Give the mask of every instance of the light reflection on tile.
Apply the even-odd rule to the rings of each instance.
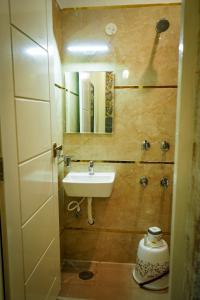
[[[178,44],[179,38],[179,20],[180,6],[172,6],[166,6],[114,9],[105,9],[101,10],[95,9],[86,10],[66,11],[62,13],[62,26],[64,47],[63,52],[63,56],[65,67],[69,70],[73,68],[73,63],[77,66],[85,66],[85,71],[89,61],[91,66],[99,63],[106,66],[108,70],[113,70],[113,65],[116,73],[116,85],[138,84],[141,85],[165,85],[176,84],[177,80]],[[69,43],[78,41],[83,43],[89,41],[90,43],[101,42],[109,43],[111,51],[106,55],[102,55],[97,54],[90,57],[82,55],[71,55],[67,52],[66,48]],[[162,17],[170,20],[170,28],[160,36],[159,40],[156,39],[156,33],[155,28],[157,21]],[[105,26],[112,21],[118,28],[116,35],[110,37],[105,34]],[[128,78],[123,78],[122,74],[124,69],[128,69],[130,74]]]
[[[64,139],[64,152],[73,155],[73,159],[114,160],[157,161],[173,161],[174,157],[175,124],[176,104],[176,89],[150,89],[146,90],[117,90],[115,94],[114,129],[112,135],[92,134],[65,134]],[[167,140],[170,144],[170,150],[164,154],[160,149],[160,141]],[[146,139],[151,143],[151,147],[149,151],[145,152],[141,150],[141,143]]]

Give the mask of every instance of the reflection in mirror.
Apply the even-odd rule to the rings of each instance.
[[[66,72],[65,75],[66,99],[66,133],[112,133],[113,121],[114,93],[114,76],[113,72],[96,72]]]

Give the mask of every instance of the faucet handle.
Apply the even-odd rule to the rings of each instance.
[[[167,177],[164,176],[160,181],[160,185],[165,189],[167,189],[169,185],[169,181]]]
[[[139,181],[142,187],[146,187],[147,186],[149,181],[147,177],[146,176],[142,176],[141,178],[140,176],[140,181]]]
[[[160,145],[160,149],[165,152],[169,150],[170,148],[170,144],[166,141],[162,141]]]
[[[92,160],[90,161],[89,162],[88,170],[90,175],[94,175],[94,162]]]
[[[149,141],[145,140],[142,142],[141,148],[142,150],[147,151],[149,150],[151,146]]]
[[[64,163],[66,167],[70,167],[71,165],[71,160],[73,156],[65,155],[63,155],[63,157]]]

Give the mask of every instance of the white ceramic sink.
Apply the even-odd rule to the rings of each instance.
[[[115,172],[95,172],[92,176],[91,174],[90,176],[88,172],[69,172],[65,178],[63,179],[63,183],[65,191],[68,196],[81,197],[109,197],[111,194],[115,178]]]

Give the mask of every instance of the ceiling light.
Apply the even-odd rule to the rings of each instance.
[[[87,54],[104,53],[109,51],[109,47],[105,44],[93,45],[88,44],[86,45],[71,45],[67,47],[67,50],[72,53],[77,53],[84,54],[89,55]]]

